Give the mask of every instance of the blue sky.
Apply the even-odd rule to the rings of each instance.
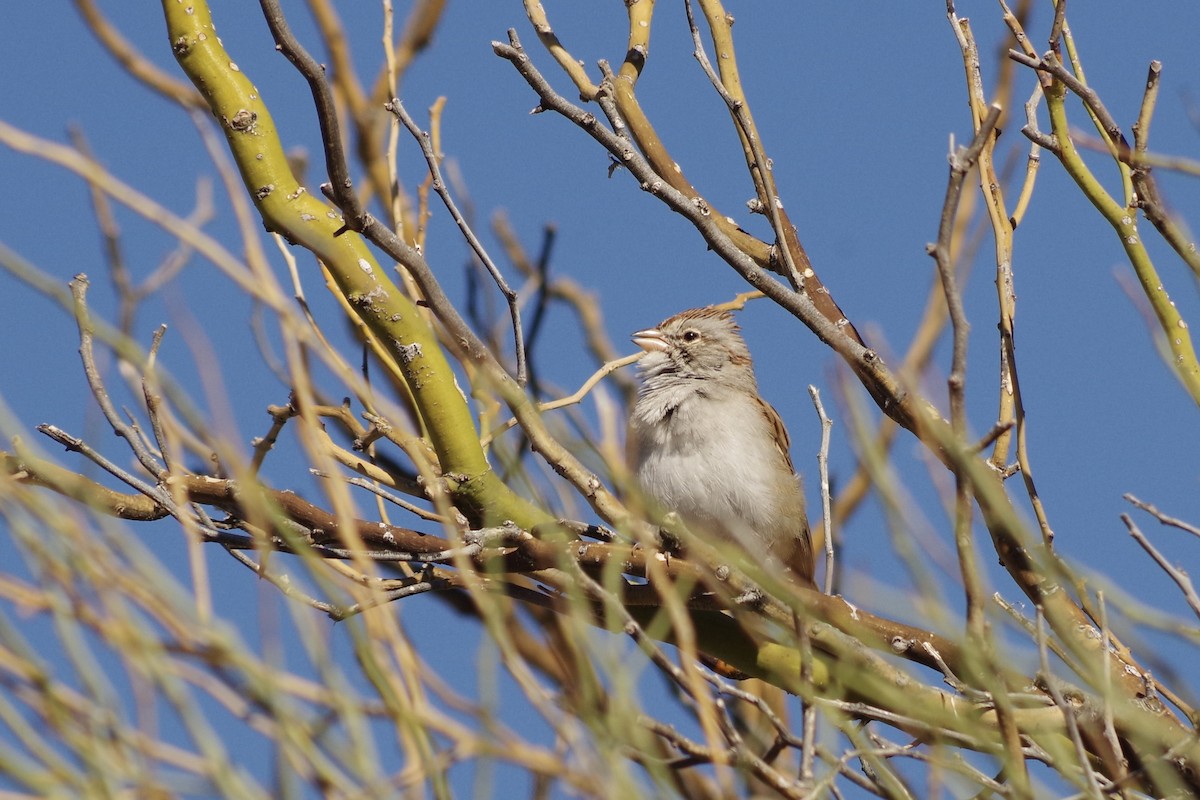
[[[950,136],[965,142],[970,134],[959,53],[941,4],[814,4],[763,1],[730,5],[744,83],[789,213],[822,279],[871,344],[896,361],[917,324],[934,272],[924,245],[936,237]],[[1016,236],[1017,342],[1033,463],[1061,553],[1116,592],[1187,618],[1180,596],[1124,531],[1122,493],[1131,492],[1174,515],[1200,523],[1197,453],[1200,415],[1157,355],[1137,304],[1123,288],[1133,280],[1113,233],[1083,200],[1055,161],[1045,154],[1031,209]],[[490,43],[515,26],[539,66],[568,97],[575,94],[538,44],[517,2],[451,3],[443,30],[405,79],[401,98],[420,121],[436,96],[447,96],[442,149],[462,173],[481,223],[501,208],[533,251],[547,222],[558,227],[553,269],[592,288],[604,310],[608,333],[628,353],[627,334],[688,307],[723,301],[744,288],[692,230],[619,171],[609,179],[607,156],[571,124],[550,114],[528,115],[536,99],[509,65],[492,54]],[[196,175],[215,175],[187,115],[144,91],[110,62],[65,3],[20,3],[5,11],[3,120],[59,142],[70,124],[84,131],[96,155],[113,173],[182,215],[194,205]],[[1124,129],[1135,119],[1149,60],[1164,62],[1163,85],[1150,149],[1191,156],[1199,150],[1200,57],[1194,48],[1200,5],[1096,1],[1072,4],[1069,17],[1090,80]],[[263,369],[248,323],[249,304],[209,265],[196,260],[140,312],[136,327],[142,342],[163,319],[173,324],[162,358],[231,436],[246,442],[266,429],[265,405],[286,400],[286,389]],[[650,57],[638,93],[679,165],[710,201],[760,236],[764,225],[742,211],[752,194],[725,111],[694,64],[681,5],[659,3]],[[0,428],[36,440],[33,426],[46,421],[106,441],[78,364],[75,323],[55,305],[0,270],[0,395],[12,412]],[[0,146],[0,241],[64,283],[77,271],[91,274],[95,312],[110,315],[115,307],[85,186],[60,169]],[[814,455],[820,434],[804,387],[816,383],[830,404],[836,399],[836,359],[788,315],[761,300],[741,317],[765,394],[788,421],[797,466],[808,473],[810,505],[817,505]],[[306,85],[274,49],[254,3],[215,2],[214,12],[225,46],[266,97],[286,146],[305,147],[317,166],[320,150]],[[871,503],[844,534],[849,596],[874,610],[893,611],[905,588],[876,503]],[[973,328],[968,390],[971,425],[984,432],[996,416],[995,294],[986,242],[963,290]],[[597,58],[620,62],[624,47],[620,4],[567,4],[549,10],[561,38],[594,71]],[[920,534],[934,552],[952,552],[950,526],[934,487],[947,480],[904,435],[897,446],[903,479],[932,528]],[[571,390],[593,371],[566,313],[557,312],[540,347],[542,376]],[[177,75],[157,7],[108,3],[111,18],[142,53]],[[174,246],[161,233],[123,209],[119,216],[131,272],[144,277]],[[426,254],[453,296],[461,296],[465,249],[439,210]],[[1195,280],[1143,224],[1163,280],[1188,321],[1200,319]],[[231,603],[278,603],[242,568],[213,554],[213,579]],[[375,64],[380,22],[374,3],[340,7],[361,64]],[[453,631],[453,621],[426,601],[410,622],[436,664],[477,640],[422,636],[422,623]],[[989,71],[1004,34],[993,2],[960,3],[959,14],[971,17]],[[1200,219],[1197,180],[1163,173],[1160,180],[1171,208],[1187,221]],[[1143,517],[1138,521],[1161,549],[1184,566],[1197,563],[1200,545]],[[842,411],[836,418],[831,466],[835,480],[849,478],[854,462]],[[1180,665],[1194,663],[1195,651],[1151,635],[1144,650]],[[174,569],[185,569],[181,540],[157,528],[152,549]],[[419,153],[404,141],[400,176],[410,187],[424,176]],[[336,309],[313,279],[307,287],[317,315],[336,329]],[[211,232],[237,242],[220,185]],[[1024,152],[1019,117],[1006,126],[1001,141]],[[287,8],[298,34],[312,38],[303,8]],[[1036,47],[1044,50],[1048,19],[1043,12],[1032,27]],[[275,479],[303,489],[305,476],[280,467]],[[1021,599],[997,569],[994,588],[1013,601]],[[1089,161],[1114,188],[1114,172],[1094,154]],[[1033,83],[1025,74],[1017,97],[1024,101]],[[940,348],[939,369],[948,370],[948,347]],[[943,404],[940,378],[928,390]]]

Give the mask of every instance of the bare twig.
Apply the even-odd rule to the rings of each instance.
[[[800,291],[805,287],[806,274],[798,268],[792,246],[795,234],[786,229],[787,222],[782,212],[783,205],[777,193],[772,173],[772,167],[761,146],[761,142],[745,101],[732,95],[711,65],[704,48],[693,14],[691,0],[685,0],[685,8],[694,47],[693,54],[718,94],[726,104],[735,122],[741,139],[750,156],[751,173],[761,198],[756,200],[751,207],[767,215],[776,238],[776,246],[782,256],[785,272],[794,290]],[[733,57],[733,52],[724,52],[722,64],[723,69]]]
[[[124,483],[163,507],[174,511],[175,507],[168,492],[159,486],[149,484],[126,470],[119,467],[81,439],[71,435],[54,425],[43,424],[37,426],[37,430],[62,445],[69,451],[80,453]]]
[[[602,145],[639,181],[642,189],[651,193],[693,224],[713,249],[750,284],[794,315],[849,362],[883,410],[907,427],[912,427],[913,397],[901,389],[893,376],[887,371],[877,353],[863,346],[851,327],[822,313],[808,293],[795,292],[775,279],[734,242],[714,217],[706,203],[689,196],[666,181],[634,147],[620,134],[601,125],[595,115],[572,104],[554,90],[523,51],[515,31],[509,31],[510,44],[493,42],[493,51],[510,62],[539,96],[539,108],[555,111],[575,123]],[[611,97],[601,90],[596,99],[610,120],[619,120],[620,116]]]
[[[828,456],[833,422],[826,414],[819,391],[815,386],[809,385],[808,390],[821,425],[821,442],[817,457],[820,491],[822,502],[824,550],[826,557],[826,565],[823,585],[825,594],[835,594],[835,553],[828,465]]]
[[[1104,658],[1104,678],[1101,697],[1103,704],[1103,734],[1111,752],[1116,758],[1117,762],[1113,778],[1118,784],[1127,779],[1128,762],[1124,756],[1114,724],[1112,671],[1111,660]],[[1102,649],[1107,653],[1112,644],[1104,592],[1097,591],[1097,602],[1100,612],[1099,622],[1102,634]]]
[[[418,143],[425,159],[433,182],[433,189],[442,200],[455,223],[476,256],[485,267],[507,301],[513,328],[514,346],[517,371],[515,378],[518,386],[524,387],[527,381],[528,370],[526,362],[524,333],[522,327],[518,293],[510,288],[499,269],[458,208],[451,195],[441,171],[439,154],[434,151],[430,135],[420,129],[398,98],[394,98],[384,105],[411,134]]]
[[[1155,517],[1162,524],[1177,528],[1200,538],[1200,527],[1174,517],[1166,515],[1155,506],[1139,499],[1133,495],[1127,493],[1122,497],[1136,507],[1145,511]]]
[[[141,53],[100,11],[93,0],[72,0],[77,10],[87,23],[87,27],[111,56],[118,61],[129,74],[149,88],[185,108],[192,110],[207,110],[207,106],[200,94],[191,86],[170,75]]]
[[[1055,704],[1060,710],[1066,722],[1068,733],[1074,747],[1079,766],[1084,778],[1084,786],[1087,796],[1093,800],[1103,800],[1104,795],[1098,784],[1096,775],[1089,762],[1088,754],[1081,736],[1074,706],[1066,700],[1058,686],[1058,679],[1050,672],[1048,652],[1046,642],[1045,617],[1039,605],[1036,620],[1037,640],[1042,681]]]
[[[534,399],[542,395],[535,371],[535,364],[532,353],[546,318],[552,296],[550,276],[550,257],[557,234],[557,227],[553,224],[547,224],[543,230],[542,244],[539,254],[531,268],[535,276],[536,294],[533,303],[533,311],[526,346],[526,356],[528,362],[529,387]]]
[[[574,393],[558,399],[539,404],[538,409],[541,413],[573,405],[582,401],[602,379],[616,371],[638,361],[645,354],[640,352],[635,354],[622,357],[604,364],[589,377]],[[482,444],[486,447],[501,433],[510,429],[518,424],[518,420],[514,416],[502,425],[486,434],[481,440]]]
[[[364,212],[355,193],[343,149],[336,105],[322,66],[306,50],[292,32],[277,0],[259,0],[264,16],[280,51],[297,69],[309,84],[320,125],[330,192],[336,205],[352,218],[360,217]]]
[[[121,417],[113,405],[95,362],[93,347],[93,333],[86,298],[90,283],[86,275],[78,274],[71,282],[70,287],[75,303],[75,313],[80,336],[80,353],[91,392],[113,430],[119,437],[124,438],[142,466],[152,475],[159,479],[164,478],[167,473],[166,469],[145,446],[141,438]]]
[[[1200,619],[1200,597],[1197,593],[1195,587],[1187,573],[1183,570],[1172,565],[1167,559],[1147,538],[1127,514],[1122,514],[1121,519],[1126,526],[1133,539],[1141,546],[1180,589],[1193,612]]]
[[[937,243],[927,248],[936,261],[949,314],[953,334],[952,363],[948,380],[951,421],[954,430],[959,437],[966,437],[965,385],[967,349],[969,329],[951,258],[951,240],[960,197],[967,175],[976,164],[981,153],[992,137],[1002,109],[993,104],[968,148],[953,148],[950,157],[950,175],[942,210]],[[967,626],[971,636],[982,643],[984,632],[984,594],[971,531],[971,502],[969,482],[964,474],[956,471],[956,501],[955,536],[967,603]]]
[[[447,521],[444,516],[412,504],[400,497],[387,491],[375,482],[359,477],[351,477],[333,476],[316,469],[311,469],[310,473],[317,477],[338,477],[350,485],[365,489],[379,497],[425,520],[442,523]]]

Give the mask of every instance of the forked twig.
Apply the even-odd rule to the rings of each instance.
[[[502,273],[457,206],[450,193],[440,168],[440,156],[434,151],[431,136],[420,128],[397,97],[385,104],[385,108],[393,114],[418,142],[431,176],[433,189],[441,199],[464,238],[485,267],[504,296],[508,305],[513,328],[514,346],[517,371],[515,378],[519,386],[526,386],[528,372],[525,353],[525,343],[518,294],[510,288]]]

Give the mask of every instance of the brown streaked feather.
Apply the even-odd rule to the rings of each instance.
[[[785,426],[780,415],[769,403],[760,399],[764,414],[767,418],[773,430],[775,445],[783,457],[789,469],[794,475],[795,469],[790,454],[790,440]]]

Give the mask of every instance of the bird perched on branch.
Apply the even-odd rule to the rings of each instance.
[[[709,307],[685,311],[631,337],[646,353],[639,362],[640,385],[629,428],[631,467],[642,492],[665,511],[675,511],[692,531],[735,543],[755,562],[779,561],[799,583],[814,587],[814,560],[803,491],[789,454],[789,437],[778,414],[759,394],[750,354],[730,311]]]

